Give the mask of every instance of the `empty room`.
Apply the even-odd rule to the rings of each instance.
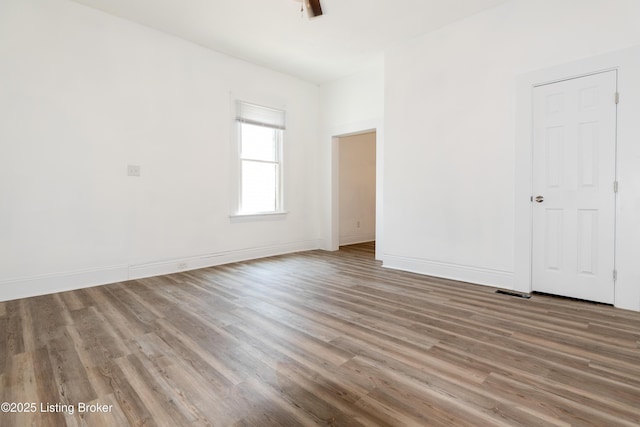
[[[7,426],[640,426],[640,4],[639,0],[0,0],[0,426]]]

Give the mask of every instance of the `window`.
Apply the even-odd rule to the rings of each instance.
[[[284,111],[259,106],[238,101],[236,106],[237,114],[236,118],[239,148],[240,170],[239,200],[238,213],[243,214],[276,213],[282,211],[282,146],[285,121],[285,115]]]

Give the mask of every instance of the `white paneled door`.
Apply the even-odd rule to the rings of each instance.
[[[534,88],[533,183],[533,215],[532,290],[605,303],[614,303],[615,192],[617,188],[615,167],[616,157],[617,71],[610,71],[540,86]]]

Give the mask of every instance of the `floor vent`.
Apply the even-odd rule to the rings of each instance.
[[[510,295],[508,296],[513,296],[526,299],[530,299],[531,297],[531,295],[529,294],[516,292],[512,291],[504,290],[496,290],[496,293],[501,294]]]

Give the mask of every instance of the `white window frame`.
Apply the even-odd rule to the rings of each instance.
[[[231,216],[245,217],[252,216],[274,215],[287,214],[284,209],[283,184],[283,161],[285,121],[285,111],[237,100],[236,103],[236,120],[237,168],[238,172],[237,183],[237,196],[236,214]],[[253,212],[255,211],[245,211],[242,206],[243,196],[243,166],[244,162],[266,163],[276,165],[275,202],[275,210]],[[275,161],[246,158],[242,157],[242,128],[243,124],[266,127],[275,131]]]

